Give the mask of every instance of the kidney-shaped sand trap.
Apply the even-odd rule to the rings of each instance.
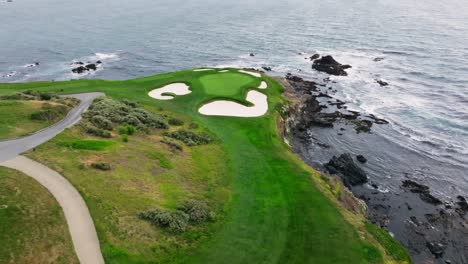
[[[258,117],[263,115],[267,113],[268,109],[267,95],[257,91],[248,91],[246,100],[254,105],[252,106],[245,106],[236,102],[224,100],[214,101],[206,104],[199,108],[199,113],[204,115],[213,116],[222,116],[245,117]]]
[[[266,82],[264,81],[263,80],[258,88],[260,89],[264,89],[268,88],[268,86]]]
[[[206,71],[211,71],[215,69],[205,68],[201,68],[199,69],[194,69],[193,71],[197,72]]]
[[[164,93],[169,93],[177,95],[185,95],[191,93],[190,89],[189,91],[189,86],[184,83],[173,83],[160,88],[155,89],[149,92],[148,95],[153,98],[160,100],[169,100],[174,99],[174,96],[170,95],[161,95]]]
[[[243,70],[239,70],[239,72],[251,75],[258,78],[261,78],[261,74],[256,72],[247,71]]]

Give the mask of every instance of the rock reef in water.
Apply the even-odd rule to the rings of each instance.
[[[365,184],[368,181],[367,176],[363,169],[356,165],[350,153],[345,153],[338,157],[334,156],[332,158],[325,166],[329,173],[338,175],[342,180],[344,184],[348,187]]]
[[[351,66],[349,65],[343,65],[335,60],[332,56],[328,55],[318,59],[314,60],[312,67],[314,69],[318,71],[327,73],[332,75],[341,76],[347,76],[347,72],[344,70],[351,68]]]

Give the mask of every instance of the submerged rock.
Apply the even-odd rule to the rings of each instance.
[[[379,62],[385,59],[382,57],[376,57],[376,59],[375,57],[373,61],[375,62]]]
[[[320,54],[315,54],[311,56],[310,59],[312,61],[313,61],[319,58],[320,56]]]
[[[97,68],[96,64],[91,63],[91,64],[86,65],[85,67],[89,70],[94,70],[94,72]]]
[[[387,86],[390,84],[382,80],[374,80],[381,86]]]
[[[438,205],[442,204],[442,201],[435,197],[430,193],[430,188],[427,186],[416,182],[411,180],[404,180],[402,183],[402,187],[414,193],[418,193],[421,199],[426,202],[434,205]]]
[[[74,73],[78,73],[79,74],[83,73],[87,71],[89,71],[89,69],[83,66],[79,66],[79,67],[72,69],[73,74]]]
[[[368,162],[367,161],[367,159],[362,155],[357,155],[356,158],[359,162],[364,163]]]
[[[248,54],[252,57],[254,57],[256,55],[253,53]]]
[[[337,62],[332,56],[328,55],[316,60],[315,60],[312,66],[313,69],[333,75],[342,76],[347,76],[347,72],[344,70],[350,68],[352,67],[349,65],[343,65]]]
[[[446,248],[447,247],[443,244],[438,242],[427,242],[426,245],[432,254],[437,258],[441,258],[443,255]]]
[[[352,156],[348,153],[346,153],[339,156],[340,157],[333,156],[329,162],[325,164],[325,168],[332,174],[336,174],[340,176],[346,186],[349,187],[357,185],[362,185],[368,181],[367,176],[363,169],[362,169],[354,163]]]

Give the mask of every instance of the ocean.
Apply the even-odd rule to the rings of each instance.
[[[427,1],[404,0],[372,0],[340,1],[336,0],[216,1],[100,0],[63,1],[55,0],[1,0],[0,8],[0,82],[21,82],[41,80],[63,80],[83,78],[116,79],[127,79],[202,66],[273,67],[270,74],[280,76],[289,72],[314,81],[329,77],[311,69],[311,61],[305,58],[315,53],[333,55],[339,62],[353,66],[347,77],[331,77],[337,98],[347,101],[348,108],[374,114],[389,121],[389,125],[375,126],[369,140],[355,134],[351,137],[332,135],[318,129],[310,132],[321,135],[333,148],[319,153],[311,146],[309,150],[314,162],[323,163],[336,153],[347,152],[366,155],[369,161],[365,168],[372,180],[378,182],[382,191],[397,189],[402,178],[410,178],[429,185],[436,196],[446,199],[468,194],[468,4],[465,0]],[[73,74],[71,63],[76,61],[93,62],[97,60],[104,62],[96,72],[86,75]],[[390,86],[382,87],[376,83],[376,79],[387,81]],[[384,59],[378,62],[373,60],[379,57]]]

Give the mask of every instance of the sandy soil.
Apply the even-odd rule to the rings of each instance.
[[[170,100],[174,99],[174,96],[170,95],[161,95],[164,93],[171,93],[177,95],[185,95],[191,93],[190,89],[189,91],[189,86],[184,83],[173,83],[160,88],[155,89],[149,92],[148,95],[153,98],[160,100]]]
[[[36,180],[47,189],[56,199],[62,208],[67,222],[77,256],[81,264],[98,264],[105,263],[101,254],[99,241],[96,233],[94,224],[87,207],[83,199],[77,190],[62,176],[56,172],[41,164],[23,156],[19,156],[11,160],[1,163],[0,165],[20,171]]]
[[[261,74],[256,72],[252,72],[243,70],[239,70],[239,72],[251,75],[258,78],[261,78]]]
[[[245,106],[236,102],[224,100],[215,101],[208,103],[204,105],[199,109],[199,113],[210,116],[221,116],[244,117],[258,117],[263,115],[267,113],[268,109],[268,104],[266,95],[257,91],[249,91],[246,100],[252,103],[254,106]]]
[[[194,69],[193,71],[197,72],[206,71],[210,71],[215,69],[203,68],[201,69]]]

